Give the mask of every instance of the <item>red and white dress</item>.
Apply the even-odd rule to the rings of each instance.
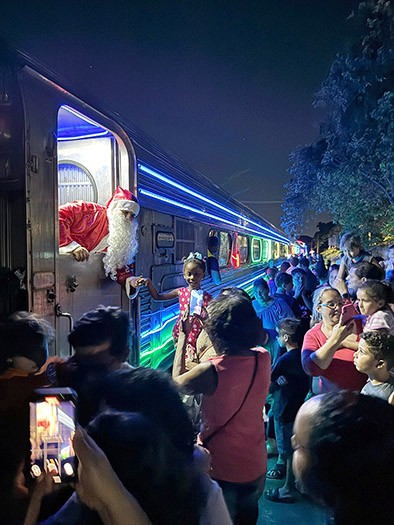
[[[180,309],[180,313],[172,333],[176,343],[180,338],[180,332],[184,333],[184,340],[182,344],[183,348],[179,349],[177,343],[177,353],[182,352],[181,363],[181,373],[187,370],[186,362],[199,363],[196,346],[197,344],[197,339],[203,328],[203,322],[207,317],[207,307],[212,298],[211,294],[202,290],[189,290],[189,288],[180,288],[178,292]]]

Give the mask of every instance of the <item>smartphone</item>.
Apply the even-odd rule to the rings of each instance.
[[[77,462],[72,441],[75,429],[77,414],[77,393],[70,388],[42,388],[35,390],[29,403],[30,419],[31,465],[30,471],[33,478],[37,478],[43,471],[52,471],[54,483],[59,483],[75,481],[77,473]]]
[[[342,308],[342,322],[345,324],[351,320],[356,316],[360,314],[359,313],[356,309],[352,303],[346,303]]]

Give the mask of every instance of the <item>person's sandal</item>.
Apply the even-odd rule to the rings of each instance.
[[[266,478],[276,480],[280,480],[284,478],[286,474],[286,465],[284,464],[280,464],[276,463],[274,467],[267,472],[266,477]]]
[[[278,503],[286,503],[288,504],[295,503],[295,498],[289,494],[283,495],[283,497],[280,493],[278,488],[273,488],[275,489],[268,490],[265,492],[265,496],[267,500]]]

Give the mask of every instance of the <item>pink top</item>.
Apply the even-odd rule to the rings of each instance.
[[[256,348],[258,355],[258,366],[252,387],[240,412],[210,440],[207,447],[210,451],[212,464],[210,475],[215,479],[237,483],[244,483],[253,481],[265,474],[267,466],[267,459],[265,443],[265,432],[262,411],[269,388],[270,378],[270,355],[264,348]],[[218,382],[215,392],[211,395],[203,395],[202,414],[203,423],[200,438],[202,442],[233,415],[240,406],[251,383],[255,364],[255,356],[230,356],[222,355],[211,359],[217,372]]]
[[[339,348],[334,354],[333,360],[327,369],[320,368],[313,359],[314,352],[320,348],[326,343],[328,339],[321,329],[323,323],[318,323],[305,334],[302,350],[302,364],[306,373],[312,376],[320,376],[322,379],[322,392],[329,392],[341,389],[346,389],[360,391],[365,384],[368,378],[365,374],[358,372],[353,362],[354,350],[347,348]]]
[[[373,314],[367,317],[363,330],[364,332],[376,330],[384,330],[388,331],[390,335],[394,335],[394,313],[388,308],[379,310]]]

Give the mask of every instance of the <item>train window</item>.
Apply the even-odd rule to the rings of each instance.
[[[262,240],[259,238],[254,237],[252,239],[251,258],[253,263],[261,262],[262,258]]]
[[[241,265],[248,261],[248,256],[249,246],[248,237],[243,235],[238,235],[236,241],[238,249],[240,260],[241,261],[239,261]]]
[[[279,258],[280,256],[280,246],[278,242],[272,242],[272,258],[275,260]]]
[[[230,255],[231,245],[231,238],[229,234],[224,232],[220,232],[220,244],[218,260],[219,262],[219,267],[226,267],[228,264]]]
[[[263,262],[267,262],[271,257],[271,241],[265,240],[263,240],[262,243],[263,248],[262,253],[262,260]]]
[[[68,202],[72,202],[75,200],[82,200],[88,202],[93,202],[97,203],[98,199],[98,192],[96,183],[92,175],[86,167],[74,161],[69,160],[65,160],[58,163],[58,176],[59,206]]]
[[[181,261],[183,257],[187,257],[189,253],[195,251],[195,229],[194,224],[190,222],[177,219],[175,227],[176,235],[176,260]]]

